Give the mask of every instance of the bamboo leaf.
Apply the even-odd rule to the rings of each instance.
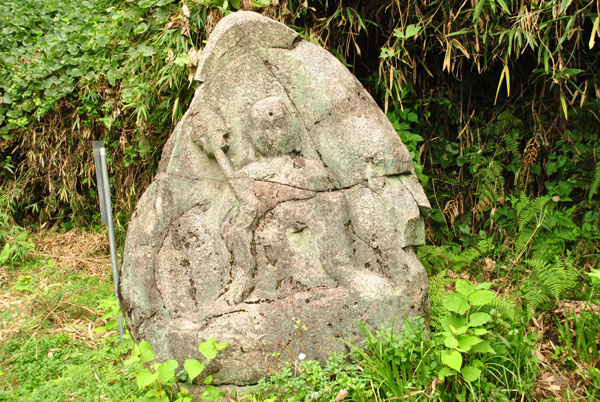
[[[481,13],[486,0],[479,0],[479,1],[474,10],[473,15],[473,22],[477,21],[478,20]]]
[[[573,15],[569,20],[566,27],[564,32],[557,46],[557,49],[560,48],[564,41],[570,36],[572,32],[572,28],[575,21],[575,15]]]
[[[600,15],[595,18],[592,30],[590,37],[589,44],[589,48],[592,49],[595,43],[595,37],[598,30],[600,19]]]
[[[443,63],[443,70],[450,72],[451,60],[452,47],[449,43],[446,49],[445,55]]]
[[[566,100],[563,93],[561,91],[560,96],[560,100],[563,112],[566,120],[568,120],[568,111],[567,107]]]
[[[509,68],[507,64],[506,63],[501,73],[495,96],[495,100],[494,105],[497,101],[497,100],[501,86],[502,86],[503,81],[506,81],[506,87],[507,97],[510,96],[510,79]]]

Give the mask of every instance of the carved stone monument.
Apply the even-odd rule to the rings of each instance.
[[[165,145],[157,176],[141,198],[130,224],[125,247],[120,292],[127,325],[134,339],[149,341],[159,359],[198,357],[197,345],[212,336],[231,345],[211,366],[215,384],[250,385],[279,365],[269,352],[280,352],[282,359],[304,353],[308,359],[324,360],[330,353],[346,349],[340,337],[353,342],[361,338],[355,322],[362,321],[373,330],[383,324],[399,328],[404,316],[428,315],[428,278],[412,247],[424,243],[423,215],[431,208],[416,177],[410,155],[382,111],[358,81],[332,54],[300,38],[296,32],[277,22],[252,12],[239,12],[225,17],[215,28],[202,55],[195,78],[200,82],[191,106]]]

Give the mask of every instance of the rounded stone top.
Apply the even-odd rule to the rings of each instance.
[[[220,60],[227,52],[260,48],[291,48],[294,42],[301,39],[297,33],[283,24],[257,13],[249,11],[238,11],[225,17],[219,22],[210,36],[199,62],[195,77],[197,81],[203,82],[214,72]]]

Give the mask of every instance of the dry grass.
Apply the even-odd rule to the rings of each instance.
[[[100,310],[74,302],[70,296],[75,296],[77,289],[70,289],[67,276],[74,274],[98,277],[101,282],[110,281],[111,268],[107,240],[105,234],[88,232],[78,229],[63,233],[52,230],[43,230],[32,235],[36,250],[31,254],[35,260],[42,261],[44,266],[50,268],[40,270],[40,274],[35,276],[34,286],[26,289],[16,289],[15,285],[24,273],[20,268],[0,266],[0,312],[10,311],[10,315],[3,316],[0,325],[0,343],[4,343],[19,334],[31,337],[43,333],[52,335],[62,333],[91,347],[97,343],[98,338],[109,336],[111,332],[97,333],[93,330],[104,324]]]
[[[100,279],[105,280],[110,276],[111,270],[109,255],[109,249],[107,237],[104,233],[87,232],[80,229],[74,229],[64,233],[57,232],[53,230],[44,230],[39,232],[34,235],[35,255],[40,257],[52,259],[57,262],[57,267],[74,272],[79,272],[99,277]]]

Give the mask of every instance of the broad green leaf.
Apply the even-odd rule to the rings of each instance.
[[[261,7],[269,7],[271,4],[271,0],[251,0],[251,2],[252,6]]]
[[[418,34],[421,29],[422,28],[413,24],[411,24],[406,27],[406,28],[404,36],[406,38],[410,38]]]
[[[140,355],[142,361],[146,363],[151,361],[155,359],[155,355],[153,353],[151,345],[146,342],[146,341],[142,340],[139,345]]]
[[[157,373],[150,373],[150,371],[146,368],[136,374],[136,382],[138,386],[139,389],[142,389],[151,384],[155,382],[157,378]]]
[[[445,297],[443,301],[443,306],[450,311],[462,315],[468,310],[470,306],[467,299],[463,296],[456,293],[452,293]]]
[[[480,336],[488,333],[489,331],[487,329],[483,328],[473,328],[472,331],[475,335],[479,335]]]
[[[443,351],[441,356],[442,358],[442,363],[457,371],[460,371],[462,364],[462,355],[458,351],[455,350],[451,351]]]
[[[445,378],[452,375],[455,375],[456,373],[455,371],[447,367],[442,367],[439,371],[437,375],[440,380],[444,381]]]
[[[176,65],[181,67],[187,65],[189,61],[188,56],[186,53],[182,53],[178,55],[173,62]]]
[[[480,377],[481,373],[481,369],[471,366],[466,366],[461,369],[461,373],[466,382],[472,382],[476,380]]]
[[[486,290],[490,288],[492,284],[493,283],[487,282],[483,282],[474,287],[477,290]]]
[[[491,346],[488,341],[482,341],[472,347],[470,352],[475,353],[487,353],[494,354],[496,353],[494,349]]]
[[[229,344],[228,342],[224,342],[222,343],[216,343],[215,348],[216,346],[217,351],[222,351],[228,348]]]
[[[476,312],[471,314],[470,315],[468,321],[468,326],[473,327],[478,327],[483,325],[491,321],[492,317],[488,314],[484,312]]]
[[[114,69],[109,69],[106,75],[108,81],[111,86],[115,86],[117,77],[117,73]]]
[[[205,378],[204,382],[206,385],[210,385],[211,384],[213,379],[212,375],[210,375]]]
[[[108,43],[110,40],[110,36],[109,36],[105,34],[98,34],[96,38],[96,43],[101,47],[105,47]]]
[[[175,371],[178,366],[178,362],[175,360],[168,360],[161,364],[160,365],[157,371],[158,376],[158,380],[162,383],[167,383],[175,378]]]
[[[202,363],[195,359],[186,359],[184,363],[184,369],[191,380],[195,378],[204,371],[205,367],[205,363],[203,361]]]
[[[221,399],[221,396],[217,388],[211,385],[207,385],[205,388],[204,392],[200,395],[200,399],[207,401],[217,401]]]
[[[456,348],[459,344],[457,339],[453,336],[446,336],[444,339],[444,343],[446,347],[451,348]]]
[[[452,315],[450,315],[443,317],[440,321],[443,329],[447,332],[452,333],[456,331],[456,328],[460,328],[464,326],[465,326],[466,321],[465,319],[461,317],[457,317]]]
[[[475,292],[475,289],[472,284],[467,281],[463,279],[457,279],[455,286],[456,287],[456,291],[461,294],[468,297],[470,295]]]
[[[210,360],[214,359],[217,355],[216,341],[215,343],[214,338],[215,337],[212,337],[207,340],[203,342],[199,345],[198,351],[207,359]]]
[[[234,9],[239,9],[239,8],[241,2],[241,0],[231,0],[229,1],[231,5]]]
[[[458,338],[458,343],[460,348],[467,352],[471,350],[473,346],[483,341],[482,340],[482,339],[476,336],[470,335],[463,335]]]
[[[600,269],[591,269],[589,273],[588,274],[593,280],[597,280],[600,281]],[[0,261],[2,260],[0,257]]]
[[[141,34],[145,32],[148,28],[148,25],[145,23],[141,23],[135,28],[134,33],[137,34]]]
[[[138,2],[138,6],[142,8],[148,8],[156,1],[154,0],[141,0]]]
[[[475,306],[481,306],[486,305],[493,301],[495,297],[495,293],[493,291],[487,290],[479,290],[469,296],[469,301]]]
[[[131,357],[126,360],[125,360],[124,364],[129,366],[139,361],[140,359],[140,357],[138,356],[131,356]]]

